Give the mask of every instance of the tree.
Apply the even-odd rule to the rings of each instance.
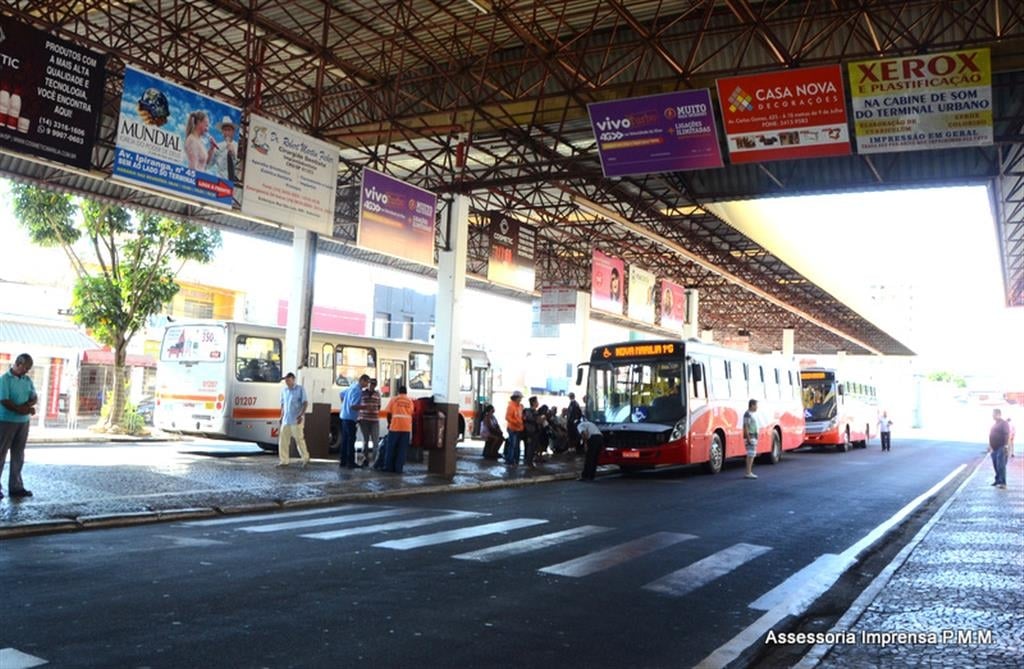
[[[132,338],[179,290],[174,278],[187,260],[208,263],[221,243],[219,231],[145,212],[136,212],[117,205],[86,200],[77,201],[70,196],[25,185],[15,185],[12,189],[15,217],[27,230],[33,243],[46,247],[61,247],[77,275],[72,304],[75,322],[89,328],[93,337],[114,350],[114,379],[105,428],[110,429],[122,423],[125,404],[125,363],[127,347]]]

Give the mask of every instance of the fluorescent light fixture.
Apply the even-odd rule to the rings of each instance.
[[[859,346],[877,355],[883,355],[881,351],[867,343],[855,338],[807,313],[777,298],[760,288],[696,255],[675,242],[628,220],[619,214],[601,205],[574,194],[570,199],[579,207],[615,223],[636,235],[655,243],[671,251],[706,270],[716,274],[773,304],[817,326]]]
[[[485,14],[489,14],[492,8],[488,0],[466,0],[466,2],[480,12]]]

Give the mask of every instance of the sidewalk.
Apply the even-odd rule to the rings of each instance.
[[[70,443],[63,445],[30,444],[23,476],[34,497],[12,500],[9,496],[0,500],[0,538],[187,517],[198,517],[432,493],[527,485],[542,482],[576,478],[583,458],[571,453],[550,457],[533,471],[523,465],[507,467],[499,461],[481,459],[482,442],[469,442],[458,445],[456,476],[452,481],[427,473],[427,455],[422,463],[409,461],[401,475],[365,469],[339,469],[337,459],[313,460],[307,468],[300,467],[297,457],[289,468],[277,468],[277,453],[265,453],[256,446],[211,440],[148,441],[126,438],[127,443],[105,439],[102,444]]]
[[[1024,458],[1019,455],[1008,463],[1008,489],[992,488],[993,472],[990,458],[986,457],[952,497],[855,602],[829,633],[835,637],[813,648],[797,666],[803,669],[814,667],[954,667],[967,668],[1024,667]]]

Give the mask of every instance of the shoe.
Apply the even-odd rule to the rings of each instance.
[[[752,473],[748,473],[750,474],[745,474],[744,478],[747,479],[756,479],[759,477],[758,476]]]
[[[33,495],[32,491],[25,489],[20,490],[13,490],[8,493],[11,498],[15,498],[32,497]],[[1001,487],[1005,487],[1005,485]]]
[[[1005,489],[1007,488],[1006,484],[998,484],[997,487],[999,489]],[[14,495],[12,492],[12,496],[14,496]],[[28,494],[31,495],[31,493]]]
[[[309,459],[306,459],[301,462],[301,466],[302,468],[306,468],[308,465],[310,461]]]
[[[990,486],[996,486],[999,484],[995,481],[991,483]]]
[[[280,468],[285,468],[289,466],[289,463],[279,463],[275,465],[275,467]]]

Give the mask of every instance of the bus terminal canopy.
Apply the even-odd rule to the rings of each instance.
[[[365,167],[439,195],[466,194],[471,203],[468,275],[478,285],[486,285],[491,225],[508,220],[536,227],[536,285],[590,289],[592,248],[700,292],[700,328],[724,334],[749,331],[754,350],[780,349],[783,328],[794,328],[797,351],[908,354],[909,349],[705,209],[712,202],[770,195],[965,183],[988,183],[996,205],[1007,305],[1024,306],[1024,95],[1024,16],[1012,4],[882,0],[872,3],[673,2],[448,0],[363,1],[267,0],[256,5],[228,0],[117,3],[36,1],[5,7],[5,17],[106,57],[98,135],[88,164],[75,167],[3,147],[0,171],[11,178],[163,212],[222,227],[285,241],[291,231],[226,207],[184,199],[111,179],[126,77],[133,72],[163,79],[223,106],[225,120],[243,125],[239,162],[253,141],[252,115],[316,138],[339,150],[333,234],[320,236],[321,250],[428,274],[431,267],[386,256],[356,245],[358,196]],[[709,90],[723,78],[941,52],[968,53],[981,47],[991,54],[992,141],[984,145],[877,153],[853,150],[846,155],[754,162],[730,160],[720,126],[712,138],[725,157],[720,166],[606,177],[587,106],[646,96]],[[445,245],[445,226],[441,220],[434,244]],[[247,174],[237,188],[244,200]]]

